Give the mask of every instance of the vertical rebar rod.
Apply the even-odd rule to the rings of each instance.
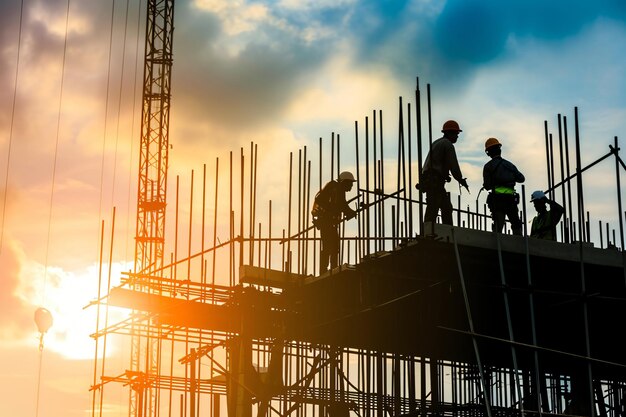
[[[288,202],[287,237],[288,237],[286,250],[287,254],[287,268],[284,270],[287,272],[291,272],[291,267],[289,255],[291,252],[291,221],[292,191],[292,182],[293,174],[292,176],[293,164],[293,152],[290,152],[289,161],[289,179]]]
[[[365,195],[366,203],[366,207],[369,207],[370,202],[369,197],[370,186],[369,161],[369,121],[367,116],[365,119],[365,155],[366,191]],[[366,250],[365,254],[368,255],[370,254],[370,211],[371,210],[367,209],[365,219]]]
[[[192,168],[191,173],[190,186],[189,209],[188,242],[187,263],[187,274],[185,278],[187,282],[186,287],[186,296],[188,300],[190,296],[191,265],[192,241],[193,217],[193,210],[194,188],[194,171]],[[185,352],[189,351],[190,335],[189,328],[185,328]],[[189,377],[188,373],[189,369],[185,365],[185,378]],[[186,390],[185,395],[185,402],[188,398],[189,394]]]
[[[331,153],[330,158],[331,156],[330,167],[330,176],[329,181],[333,180],[334,176],[334,164],[335,156],[334,158],[335,146],[335,134],[333,131],[331,134]]]
[[[584,205],[584,196],[581,166],[582,168],[581,158],[580,139],[579,130],[578,107],[575,107],[575,133],[576,155],[577,188],[578,203],[579,214],[578,212],[579,228],[579,238],[581,242],[585,242],[586,240],[584,216],[585,212]]]
[[[201,283],[206,285],[206,275],[202,271],[202,265],[204,264],[205,244],[205,237],[206,197],[206,164],[203,164],[202,192],[201,229],[201,240],[200,245],[201,255],[200,259],[201,273]]]
[[[300,233],[302,230],[302,200],[303,192],[302,188],[303,178],[303,166],[302,149],[298,149],[298,160],[297,183],[297,207],[296,211],[297,227],[297,233]],[[302,239],[298,238],[296,242],[297,250],[297,261],[296,259],[297,266],[296,271],[299,275],[301,272],[301,254],[302,250],[301,248],[303,243]]]
[[[564,152],[563,144],[562,123],[561,114],[558,114],[558,133],[559,145],[560,167],[561,196],[563,206],[566,210],[568,205],[567,205],[565,193],[565,185],[564,181],[565,175]],[[569,229],[567,226],[567,221],[565,221],[564,224],[563,242],[568,243],[570,242],[570,236]]]
[[[234,261],[235,257],[234,253],[235,249],[234,244],[234,226],[233,203],[233,153],[234,152],[230,151],[229,156],[229,243],[229,254],[230,252],[229,261],[229,285],[234,285],[234,276],[233,272],[235,267],[235,263]]]
[[[372,165],[373,169],[372,176],[374,192],[376,192],[378,185],[378,175],[377,168],[378,164],[377,157],[377,119],[376,110],[372,110]],[[380,250],[380,241],[382,237],[379,232],[379,228],[378,205],[373,205],[375,206],[367,209],[373,211],[374,225],[373,223],[374,237],[374,251],[376,252]]]
[[[383,114],[382,110],[379,110],[379,136],[380,158],[380,163],[379,161],[380,168],[378,178],[379,176],[380,187],[383,197],[385,192],[384,173],[384,156],[383,123]],[[381,240],[380,249],[385,251],[385,238],[384,240],[385,232],[385,201],[382,201],[380,204],[379,214],[380,212],[380,236],[384,238]]]
[[[245,189],[244,184],[244,176],[245,164],[244,151],[242,146],[240,149],[240,231],[239,235],[241,240],[239,246],[240,250],[239,261],[239,266],[243,265],[244,253],[244,193]]]
[[[217,220],[219,188],[219,158],[216,158],[215,183],[214,205],[213,228],[213,247],[215,248],[217,244]],[[215,285],[215,274],[217,258],[217,250],[213,249],[213,253],[211,279],[211,285]],[[215,291],[211,291],[212,297],[212,303],[215,304]],[[213,363],[211,360],[211,367],[213,367]]]
[[[272,268],[272,200],[269,200],[268,206],[268,254],[266,258],[266,268]],[[315,259],[315,254],[314,256],[314,261]]]
[[[624,246],[624,222],[622,216],[622,208],[621,185],[621,179],[619,151],[618,137],[614,135],[615,167],[616,165],[616,185],[618,208],[619,229],[620,241],[620,247],[623,252],[626,248]]]
[[[307,230],[305,238],[306,238],[305,242],[304,257],[304,263],[303,274],[307,275],[308,271],[308,259],[309,235],[309,223],[310,217],[306,214],[306,221],[305,230]],[[310,207],[310,202],[311,180],[311,163],[310,159],[307,163],[308,168],[306,178],[307,182],[306,187],[306,199],[305,210],[308,210],[308,207]]]
[[[603,239],[602,221],[600,219],[598,223],[599,225],[599,234],[600,244],[600,248],[604,248]]]
[[[402,160],[403,146],[403,121],[402,117],[403,111],[402,97],[399,97],[399,121],[398,130],[396,170],[397,173],[396,190],[400,190],[401,188]],[[395,214],[396,222],[394,230],[394,236],[399,239],[400,233],[400,217],[401,197],[401,193],[396,194]],[[399,242],[394,242],[395,246]]]
[[[563,118],[563,131],[564,135],[565,155],[566,171],[566,175],[568,179],[567,184],[567,193],[568,199],[566,208],[569,214],[568,217],[568,228],[570,236],[570,242],[574,241],[573,240],[573,235],[574,231],[573,224],[573,212],[572,195],[570,173],[570,160],[568,140],[567,118],[565,115]]]
[[[408,188],[408,211],[409,215],[408,222],[408,229],[410,232],[407,237],[412,238],[414,233],[413,224],[413,200],[412,191],[413,187],[412,172],[412,145],[411,147],[412,140],[411,117],[411,105],[410,101],[407,105],[407,131],[408,173],[408,187],[405,185],[406,188]]]
[[[423,158],[422,151],[422,138],[421,115],[421,98],[419,86],[419,76],[416,80],[415,98],[416,102],[416,143],[418,164],[417,177],[419,183],[422,179],[421,177],[422,171],[422,162]],[[418,190],[418,229],[417,233],[422,235],[423,225],[423,208],[422,199],[423,193]]]
[[[432,146],[433,140],[432,130],[432,126],[431,95],[431,88],[430,83],[427,83],[427,108],[428,122],[429,144],[429,151]]]
[[[550,190],[552,186],[552,181],[550,167],[551,163],[550,159],[551,159],[549,144],[548,123],[546,119],[544,122],[545,148],[546,156],[546,161],[548,185],[548,190]],[[549,195],[551,196],[551,191]]]
[[[554,195],[555,191],[552,188],[555,182],[554,163],[554,159],[555,159],[554,155],[553,136],[551,132],[549,135],[549,140],[550,162],[550,177],[552,181],[550,185],[551,190],[550,195],[550,199],[555,199]]]
[[[336,174],[337,178],[339,178],[340,170],[340,135],[338,132],[337,137],[336,145],[337,159],[337,169]]]
[[[511,353],[513,365],[516,374],[515,385],[517,395],[522,415],[524,414],[520,382],[518,377],[519,373],[519,369],[516,349],[514,344],[515,340],[510,308],[509,301],[508,284],[507,284],[502,253],[500,233],[494,233],[496,238],[497,251],[503,298],[507,323],[507,328],[509,336],[509,340],[512,342],[511,347]]]
[[[451,233],[453,242],[458,272],[465,305],[466,313],[471,334],[472,342],[479,372],[484,399],[486,412],[488,417],[492,416],[489,394],[489,388],[487,384],[476,337],[469,301],[469,299],[465,283],[458,245],[455,234],[455,228],[451,228]]]
[[[302,274],[306,274],[306,269],[308,241],[308,220],[309,216],[307,215],[308,203],[308,193],[307,184],[310,174],[309,175],[310,167],[310,163],[307,159],[307,148],[308,147],[304,146],[303,151],[303,169],[302,188],[303,192],[302,199],[302,209],[301,213],[302,219],[302,228],[306,231],[302,245],[302,266],[301,268]],[[302,229],[298,231],[301,232]]]
[[[357,194],[361,192],[360,168],[359,145],[358,125],[358,121],[354,121],[355,131],[355,146],[356,168]],[[363,244],[361,239],[362,235],[362,230],[361,226],[363,217],[365,217],[361,215],[361,209],[357,213],[357,235],[356,254],[357,260],[362,259],[362,252]],[[360,198],[358,202],[361,202]]]

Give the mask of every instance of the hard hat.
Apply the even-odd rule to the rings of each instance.
[[[455,121],[453,120],[449,120],[444,123],[442,128],[442,132],[449,131],[456,131],[461,132],[462,130],[461,131],[459,124]]]
[[[534,191],[531,195],[531,200],[529,201],[533,202],[533,201],[542,199],[546,197],[545,193],[543,191],[537,190],[538,191]]]
[[[488,138],[485,143],[485,150],[493,146],[500,145],[501,147],[501,143],[497,140],[499,139],[495,138],[491,137],[492,138]]]
[[[347,171],[344,171],[340,173],[339,177],[339,181],[343,181],[345,180],[355,182],[356,180],[351,172]]]

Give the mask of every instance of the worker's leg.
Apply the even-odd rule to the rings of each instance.
[[[442,182],[442,185],[437,185],[432,188],[426,192],[426,199],[427,205],[424,217],[424,222],[435,222],[440,208],[441,208],[444,203],[443,201],[447,198],[445,189]]]
[[[320,275],[324,273],[328,270],[329,258],[330,258],[329,245],[330,247],[329,240],[329,234],[332,234],[328,227],[321,227],[320,230],[321,243],[320,260],[320,272],[319,270]]]
[[[332,269],[338,266],[338,261],[340,245],[340,241],[337,227],[335,225],[329,233],[329,243],[330,243],[329,247],[330,265],[331,269]]]
[[[491,214],[492,216],[493,223],[492,224],[492,230],[495,232],[501,233],[503,229],[505,222],[505,214],[503,211],[497,210],[493,210]]]
[[[501,233],[504,227],[505,222],[506,208],[507,203],[505,195],[499,194],[493,194],[491,198],[491,203],[489,207],[491,211],[492,221],[492,231],[499,233]]]
[[[507,209],[507,216],[511,224],[512,234],[522,236],[522,223],[519,216],[518,206],[513,198]]]
[[[442,224],[453,225],[453,209],[452,204],[450,198],[450,193],[446,192],[444,188],[443,195],[441,201],[441,212]]]

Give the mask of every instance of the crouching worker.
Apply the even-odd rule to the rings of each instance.
[[[352,218],[356,215],[356,211],[352,210],[347,203],[345,195],[353,188],[353,185],[356,180],[351,172],[344,171],[340,173],[338,180],[333,180],[327,183],[316,195],[311,213],[313,217],[313,223],[320,232],[321,242],[320,265],[320,274],[324,273],[328,270],[329,262],[331,269],[335,268],[338,264],[340,245],[338,226],[341,221],[342,214],[348,219]]]
[[[556,240],[556,229],[559,222],[565,211],[563,206],[552,200],[548,199],[544,192],[538,189],[531,194],[531,200],[538,214],[533,218],[531,228],[530,237],[549,240]],[[549,205],[550,209],[548,212],[546,205]]]

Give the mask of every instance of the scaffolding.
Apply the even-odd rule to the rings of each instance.
[[[538,248],[531,238],[492,233],[487,205],[462,206],[460,194],[454,205],[455,226],[423,225],[423,194],[414,191],[414,171],[421,172],[423,153],[432,141],[429,84],[424,115],[418,78],[414,106],[399,99],[398,128],[394,134],[384,133],[382,109],[355,123],[352,149],[334,132],[327,143],[320,137],[317,164],[312,166],[312,152],[306,146],[289,154],[288,185],[277,216],[271,200],[267,202],[265,223],[258,217],[257,192],[258,144],[251,143],[248,155],[241,147],[238,164],[231,151],[225,179],[216,158],[212,226],[207,228],[207,167],[202,168],[201,207],[194,207],[194,171],[190,183],[186,250],[178,247],[185,229],[180,220],[180,181],[177,177],[173,244],[169,261],[150,270],[125,273],[120,286],[101,281],[104,295],[98,301],[92,415],[104,415],[109,386],[128,386],[135,404],[131,416],[231,416],[363,417],[410,416],[626,415],[626,357],[596,346],[605,337],[588,324],[597,322],[598,303],[604,305],[607,322],[623,316],[626,298],[625,252],[620,177],[625,168],[616,136],[607,153],[583,167],[577,107],[574,111],[574,158],[570,157],[567,117],[557,116],[558,146],[545,121],[547,193],[567,209],[556,241]],[[310,221],[311,194],[324,185],[324,179],[336,178],[343,167],[355,170],[357,219],[341,224],[340,267],[318,277],[319,235]],[[612,157],[615,163],[618,228],[599,222],[599,245],[591,239],[591,214],[585,209],[583,178],[586,171]],[[541,299],[574,310],[571,326],[576,327],[576,347],[569,350],[546,347],[538,338],[554,323],[536,312]],[[126,370],[111,370],[102,346],[113,336],[135,339],[140,347],[158,340],[155,359]],[[564,287],[541,286],[562,267],[576,278]],[[442,299],[455,313],[432,328],[422,317],[446,317],[435,304]],[[133,313],[112,324],[108,307],[124,307]],[[523,186],[520,218],[527,224],[526,193]],[[395,165],[390,169],[386,151],[396,144]],[[498,332],[483,324],[496,311]],[[422,141],[422,118],[428,119],[428,141]],[[602,285],[590,281],[590,274],[603,274]],[[491,274],[480,273],[480,263],[491,265]],[[443,260],[424,269],[429,257]],[[218,240],[218,231],[228,230],[225,241]],[[550,253],[571,254],[571,259],[558,258]],[[227,193],[219,193],[224,181],[228,184]],[[490,240],[486,247],[478,248],[480,240]],[[345,163],[345,154],[356,162]],[[395,170],[396,178],[384,177]],[[200,210],[201,222],[193,217]],[[478,294],[491,293],[491,300]]]

